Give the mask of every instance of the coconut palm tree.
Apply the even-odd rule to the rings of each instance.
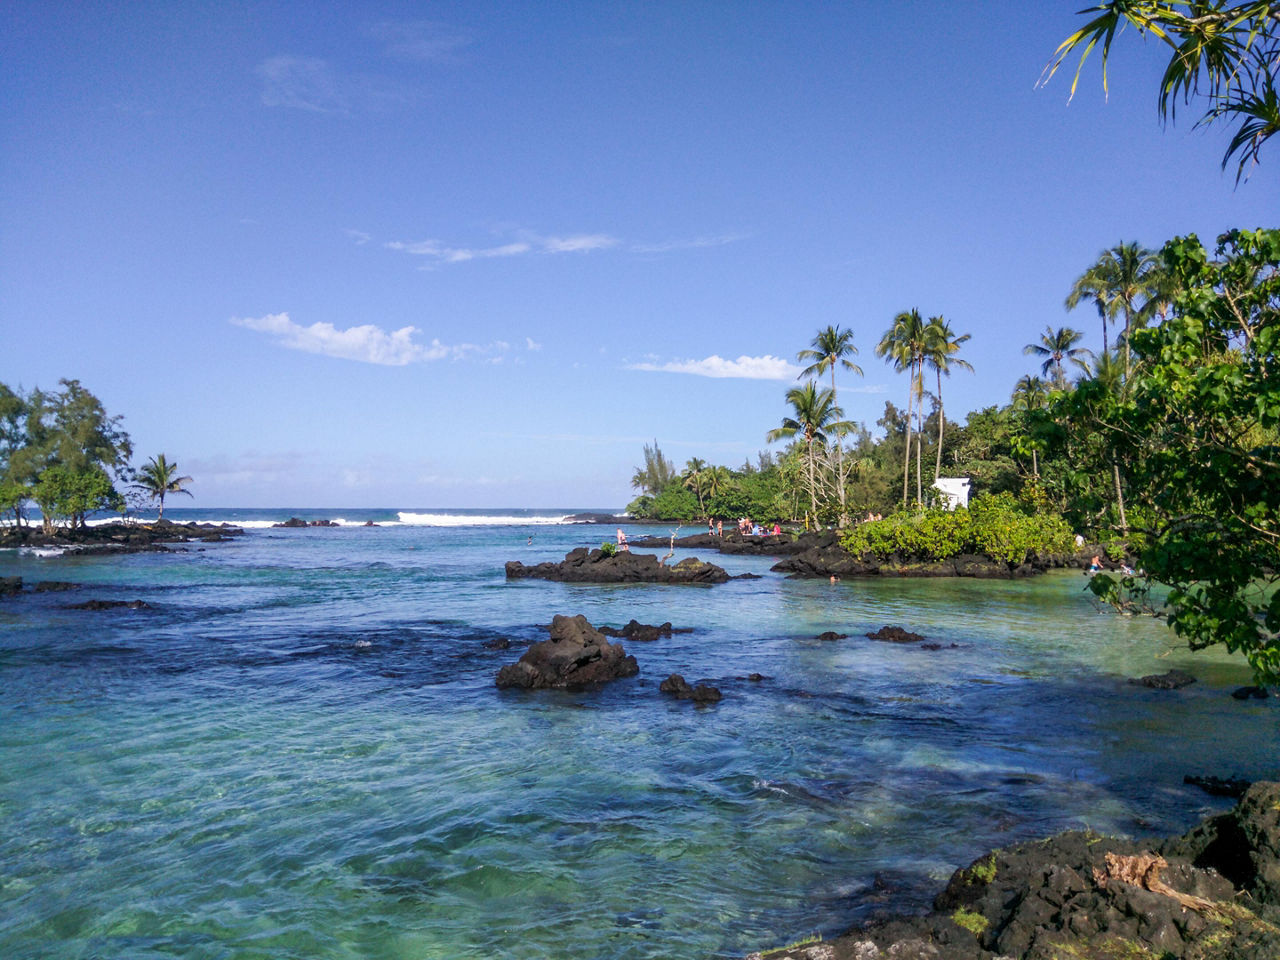
[[[956,356],[962,344],[971,338],[970,334],[957,335],[941,315],[929,318],[926,330],[927,341],[924,362],[934,369],[937,380],[937,395],[939,410],[938,437],[935,468],[935,482],[939,479],[941,469],[945,416],[942,398],[942,375],[949,376],[952,368],[973,370],[972,365]]]
[[[134,487],[142,491],[158,502],[159,506],[158,519],[163,519],[164,501],[167,494],[183,494],[189,496],[194,496],[184,485],[194,482],[190,476],[177,476],[178,467],[176,462],[169,462],[163,453],[151,458],[138,472]]]
[[[1066,389],[1066,380],[1062,362],[1065,358],[1083,369],[1087,369],[1087,359],[1092,355],[1090,350],[1074,346],[1083,338],[1083,333],[1064,326],[1055,330],[1050,326],[1046,326],[1045,333],[1041,335],[1041,342],[1037,344],[1029,344],[1024,347],[1024,354],[1033,355],[1045,358],[1041,366],[1041,373],[1047,376],[1053,369],[1055,385],[1060,389]]]
[[[687,461],[685,470],[682,475],[682,481],[685,488],[692,490],[698,500],[700,515],[705,516],[704,494],[706,483],[706,462],[699,458],[695,457]]]
[[[811,347],[798,352],[797,358],[800,362],[813,361],[801,373],[798,379],[809,377],[815,378],[830,370],[833,403],[837,402],[835,375],[837,365],[862,377],[864,371],[847,357],[858,354],[851,330],[842,330],[838,325],[819,330],[812,342]],[[836,438],[836,471],[841,525],[848,523],[843,475],[843,452],[838,432]]]
[[[812,515],[816,523],[817,506],[814,447],[826,444],[826,436],[829,431],[842,429],[848,426],[841,421],[842,411],[835,405],[833,391],[826,389],[819,391],[813,382],[809,381],[801,387],[793,388],[787,392],[786,399],[793,409],[794,417],[784,417],[779,427],[768,432],[766,439],[770,442],[800,434],[805,442]]]
[[[909,478],[911,435],[911,417],[914,402],[923,402],[922,361],[926,346],[925,323],[918,310],[914,308],[896,315],[891,327],[883,336],[876,348],[876,354],[892,364],[896,372],[909,371],[909,390],[907,414],[906,445],[904,454],[903,507],[907,506]],[[918,501],[921,496],[919,473],[919,464],[917,464]]]
[[[1124,316],[1125,376],[1129,375],[1131,367],[1129,340],[1136,321],[1143,322],[1150,311],[1146,309],[1150,302],[1159,298],[1166,286],[1158,255],[1135,242],[1127,243],[1122,241],[1101,254],[1098,260],[1076,282],[1066,301],[1067,308],[1073,308],[1084,299],[1092,299],[1104,321],[1104,354],[1109,348],[1106,335],[1106,321],[1108,317]]]

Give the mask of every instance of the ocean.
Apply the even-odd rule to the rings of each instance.
[[[738,956],[816,931],[829,936],[880,910],[923,907],[953,871],[989,849],[1075,827],[1135,835],[1178,832],[1226,803],[1182,784],[1183,774],[1277,777],[1278,700],[1238,702],[1228,694],[1251,677],[1234,657],[1185,651],[1162,624],[1097,607],[1077,571],[1024,580],[789,581],[769,570],[771,558],[706,555],[732,572],[761,575],[716,586],[593,585],[504,580],[504,561],[540,562],[612,538],[614,528],[562,522],[577,510],[220,510],[166,509],[167,518],[243,524],[244,537],[175,552],[92,557],[0,549],[0,577],[77,582],[79,590],[0,597],[0,957],[10,958],[697,958]],[[492,680],[558,614],[583,614],[594,624],[672,623],[691,632],[628,646],[641,674],[592,691],[499,691]],[[710,708],[664,697],[657,686],[671,672],[718,685],[725,699]],[[1200,681],[1177,692],[1134,687],[1126,679],[1178,667]],[[868,640],[865,633],[898,624],[943,645],[937,650]],[[71,610],[87,599],[146,601],[148,609]],[[276,529],[288,517],[341,520],[334,528]],[[628,537],[671,532],[669,527],[626,526]]]

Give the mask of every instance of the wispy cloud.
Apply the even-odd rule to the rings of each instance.
[[[396,58],[422,62],[441,63],[454,62],[459,52],[471,43],[471,37],[440,22],[422,20],[418,21],[382,21],[368,25],[364,31],[368,37],[383,44],[385,54]]]
[[[389,332],[371,324],[339,329],[327,322],[318,322],[306,327],[294,322],[286,312],[254,318],[231,318],[231,324],[270,335],[278,345],[286,348],[360,362],[392,366],[403,366],[414,363],[441,360],[483,359],[489,362],[499,362],[511,349],[511,344],[500,339],[488,344],[463,343],[447,345],[434,338],[427,344],[415,342],[415,336],[421,332],[412,325]]]
[[[629,248],[632,252],[648,254],[663,253],[680,250],[708,248],[722,246],[748,239],[753,235],[748,233],[727,233],[715,235],[708,235],[682,239],[676,239],[651,243],[635,243]]]
[[[626,367],[633,370],[687,374],[713,378],[730,378],[776,380],[793,380],[799,375],[801,368],[783,359],[769,355],[757,357],[741,356],[735,360],[725,359],[716,354],[700,360],[676,360],[663,363],[649,362],[630,364]]]
[[[365,245],[372,239],[371,235],[363,231],[352,229],[347,229],[344,233],[354,241],[356,245]]]
[[[261,96],[262,104],[271,107],[287,107],[322,113],[346,113],[349,108],[348,98],[343,91],[343,85],[327,62],[318,58],[281,55],[266,59],[256,69],[264,84]]]
[[[434,239],[413,242],[391,241],[384,244],[387,249],[427,258],[433,263],[460,263],[478,259],[511,257],[532,254],[584,253],[616,246],[619,240],[606,234],[581,234],[562,236],[543,236],[521,230],[511,242],[489,247],[462,247],[449,245]]]

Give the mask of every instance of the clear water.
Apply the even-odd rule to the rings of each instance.
[[[1234,660],[1176,649],[1162,625],[1097,610],[1077,572],[1024,581],[789,581],[768,572],[768,558],[707,558],[764,577],[707,588],[505,582],[503,561],[557,559],[574,546],[598,544],[612,529],[549,523],[557,514],[486,511],[509,519],[295,530],[253,528],[243,539],[182,552],[79,559],[0,551],[0,575],[81,582],[79,591],[0,599],[0,956],[8,958],[618,958],[735,956],[816,930],[834,934],[877,907],[922,905],[951,871],[989,848],[1077,826],[1131,834],[1177,832],[1222,803],[1181,784],[1184,773],[1275,777],[1280,771],[1277,701],[1238,703],[1227,694],[1250,677]],[[556,613],[585,614],[593,623],[670,622],[694,632],[631,647],[641,675],[588,693],[497,691],[492,679]],[[656,686],[671,671],[717,683],[726,699],[711,709],[665,699]],[[933,652],[863,639],[862,633],[896,623],[958,648]],[[1176,693],[1128,686],[1124,678],[1174,667],[1201,679]],[[91,598],[147,601],[151,610],[76,611],[66,606]],[[300,515],[396,521],[396,511],[296,511]],[[291,511],[241,511],[239,519],[284,519]],[[172,515],[217,520],[235,513],[189,509]],[[826,629],[851,634],[837,643],[813,639]],[[497,636],[513,640],[506,652],[483,646]]]

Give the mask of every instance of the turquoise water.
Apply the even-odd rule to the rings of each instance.
[[[1249,673],[1227,657],[1180,651],[1160,624],[1099,611],[1067,572],[1028,581],[788,581],[768,571],[769,558],[703,557],[763,577],[706,588],[505,582],[503,561],[557,559],[574,546],[598,544],[612,529],[552,523],[557,512],[478,511],[365,529],[357,523],[399,521],[397,511],[239,511],[240,521],[342,516],[351,526],[298,530],[254,526],[243,539],[175,553],[77,559],[0,551],[0,576],[82,582],[80,591],[0,599],[0,950],[4,958],[617,958],[734,956],[815,930],[832,934],[879,908],[923,904],[950,872],[988,848],[1079,826],[1132,834],[1175,832],[1222,803],[1181,784],[1184,773],[1276,777],[1278,701],[1240,703],[1227,696]],[[497,691],[492,677],[558,613],[584,613],[593,623],[672,622],[693,632],[629,647],[642,673],[591,693]],[[671,671],[716,683],[726,699],[707,710],[661,697],[656,686]],[[884,624],[900,624],[956,648],[933,652],[861,638]],[[1130,687],[1124,678],[1174,668],[1191,671],[1201,682],[1176,693]],[[151,610],[73,611],[66,605],[92,598],[147,601]],[[217,520],[237,512],[188,509],[173,516]],[[837,643],[813,639],[826,629],[851,634]],[[499,636],[512,640],[510,651],[484,647]]]

